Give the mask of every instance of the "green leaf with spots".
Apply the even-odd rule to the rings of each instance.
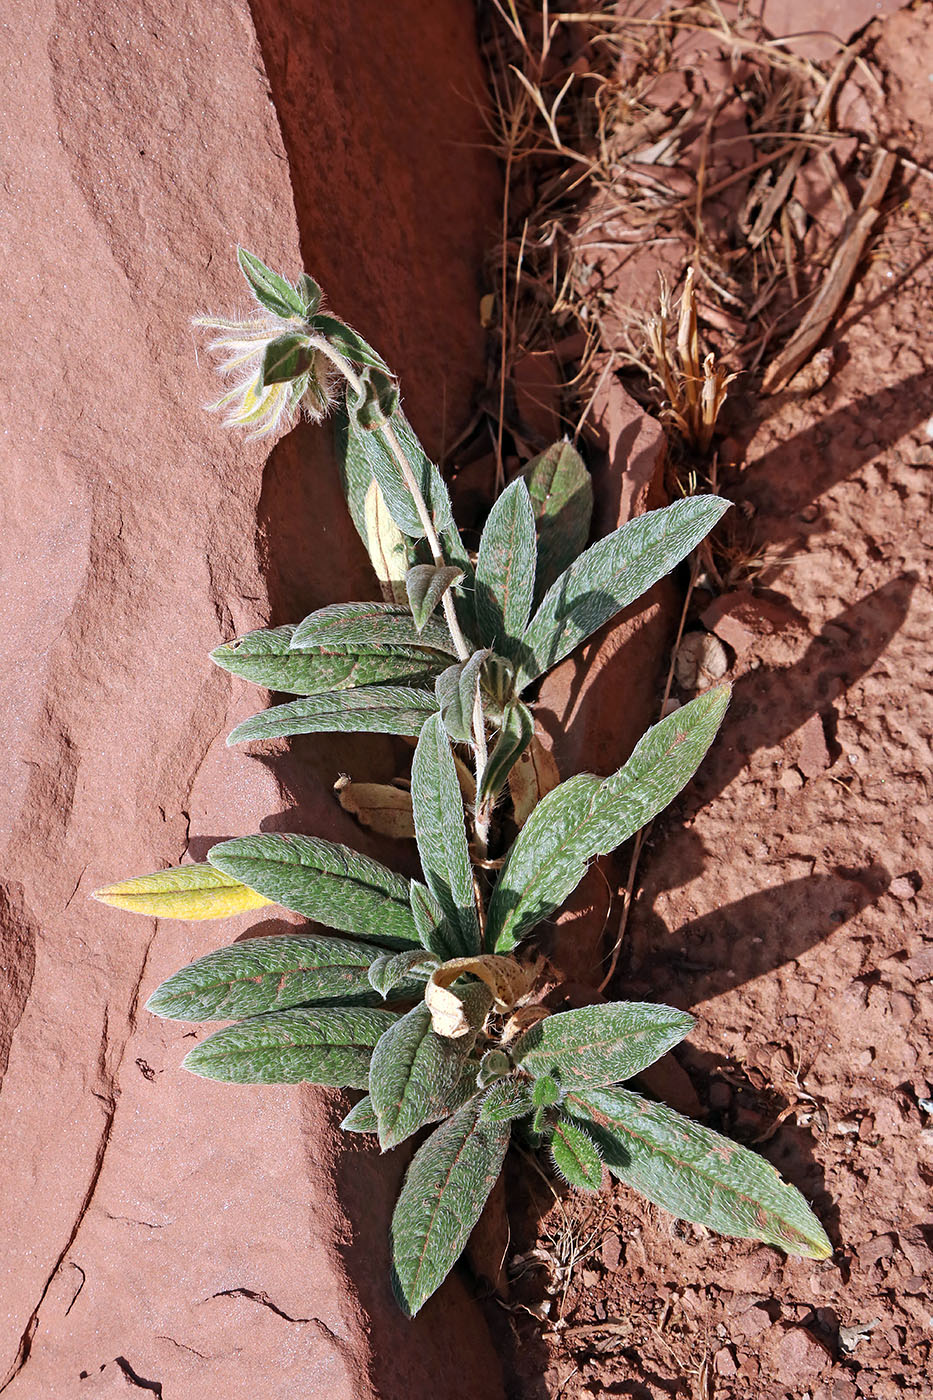
[[[682,499],[665,508],[641,515],[591,546],[550,586],[521,639],[521,664],[517,680],[519,691],[570,653],[604,623],[643,594],[684,559],[708,534],[731,503],[714,496],[699,496]]]
[[[341,1122],[340,1127],[343,1131],[357,1133],[377,1133],[377,1121],[370,1096],[367,1094],[355,1105]]]
[[[393,1148],[424,1126],[449,1115],[462,1101],[465,1079],[470,1093],[476,1090],[476,1065],[469,1059],[475,1040],[475,1032],[454,1040],[434,1033],[429,1008],[422,1002],[396,1021],[386,1032],[375,1049],[370,1067],[369,1090],[378,1123],[379,1140],[383,1151]],[[474,988],[464,988],[464,1000],[472,997]],[[485,987],[477,986],[476,991],[485,992]]]
[[[238,263],[254,297],[267,310],[284,319],[305,318],[305,300],[287,281],[267,267],[259,258],[242,247],[237,247]]]
[[[602,1184],[603,1162],[592,1137],[569,1118],[561,1115],[554,1124],[549,1145],[554,1166],[565,1181],[573,1188],[589,1192],[598,1192]]]
[[[220,1030],[192,1049],[183,1061],[183,1067],[202,1077],[229,1082],[265,1084],[306,1082],[340,1088],[366,1088],[372,1050],[395,1019],[394,1013],[374,1008],[337,1008],[291,1009],[251,1018]]]
[[[370,686],[310,696],[271,707],[238,725],[227,738],[227,745],[314,733],[365,732],[417,737],[427,717],[437,713],[438,707],[435,693],[413,687]]]
[[[534,589],[536,544],[534,514],[525,481],[517,479],[499,496],[490,512],[481,536],[475,574],[475,612],[478,632],[488,646],[509,659],[518,660],[519,643],[529,619]]]
[[[536,1077],[557,1074],[565,1093],[584,1086],[602,1087],[627,1080],[654,1062],[689,1034],[695,1023],[693,1016],[669,1006],[631,1002],[614,1002],[556,1013],[536,1023],[516,1042],[511,1053],[516,1065]]]
[[[406,590],[415,626],[419,634],[423,632],[430,616],[449,588],[463,579],[462,569],[450,566],[416,565],[406,573]]]
[[[430,618],[419,632],[410,609],[402,604],[367,602],[335,604],[318,610],[307,617],[295,629],[291,643],[293,650],[347,646],[360,651],[369,650],[395,649],[437,652],[456,656],[456,650],[445,622],[440,618]]]
[[[210,653],[211,659],[222,669],[270,690],[301,696],[309,696],[369,686],[387,685],[432,688],[438,674],[449,665],[449,659],[439,653],[413,649],[358,650],[334,647],[292,650],[290,645],[296,627],[289,625],[253,631],[219,647]]]
[[[151,995],[146,1008],[158,1016],[185,1021],[228,1020],[306,1004],[368,998],[371,993],[368,967],[385,951],[375,944],[318,936],[286,937],[251,938],[206,955],[172,975]]]
[[[247,883],[242,872],[249,872],[249,886],[281,905],[329,927],[362,936],[382,946],[400,947],[418,944],[408,893],[408,881],[379,863],[343,845],[304,835],[273,833],[226,840],[212,847],[208,855],[211,865]]]
[[[449,942],[455,946],[443,950],[446,957],[469,956],[480,952],[480,932],[475,890],[466,834],[462,800],[450,743],[439,715],[433,715],[423,726],[412,763],[411,790],[417,843],[426,882],[441,909],[451,934]]]
[[[412,1160],[395,1209],[392,1224],[393,1284],[400,1304],[409,1317],[413,1317],[444,1280],[464,1248],[501,1170],[510,1137],[509,1124],[481,1121],[482,1099],[478,1094],[429,1137]]]
[[[730,688],[725,686],[706,692],[647,731],[624,766],[605,780],[579,773],[551,791],[538,804],[520,832],[502,867],[490,904],[487,925],[496,952],[509,952],[535,925],[558,909],[582,878],[591,860],[616,848],[664,809],[691,779],[715,737],[730,698]]]
[[[474,652],[467,660],[456,663],[440,673],[435,682],[435,691],[444,727],[455,742],[469,742],[471,734],[473,710],[481,669],[491,653],[486,649]]]
[[[537,532],[537,554],[535,578],[535,603],[539,602],[549,587],[586,547],[593,511],[593,491],[591,478],[579,454],[569,442],[557,442],[530,462],[523,472],[530,496]]]
[[[831,1242],[799,1191],[782,1180],[774,1168],[762,1157],[662,1105],[624,1090],[582,1090],[569,1095],[565,1106],[577,1116],[589,1119],[589,1127],[611,1172],[660,1207],[681,1218],[729,1235],[764,1241],[790,1254],[820,1260],[832,1254]]]
[[[312,362],[312,355],[305,335],[290,333],[278,337],[268,342],[265,349],[261,369],[261,386],[291,381],[306,373]]]

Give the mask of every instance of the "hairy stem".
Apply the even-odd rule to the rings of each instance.
[[[416,476],[391,423],[386,421],[379,429],[400,470],[402,478],[414,504],[436,567],[446,565],[441,542]],[[472,716],[473,743],[477,793],[480,789],[488,755],[484,718],[479,683],[477,683]],[[351,363],[324,337],[311,337],[311,345],[328,357],[358,395],[362,393],[363,385]],[[458,619],[451,590],[447,589],[441,600],[446,621],[460,661],[466,661],[472,653]],[[488,850],[488,837],[491,812],[486,803],[478,803],[474,817],[476,841],[480,857],[485,860]]]

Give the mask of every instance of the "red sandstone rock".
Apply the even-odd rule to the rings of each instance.
[[[522,422],[540,438],[542,447],[548,446],[561,436],[561,380],[554,355],[549,351],[536,351],[523,354],[515,364],[512,373],[517,410]]]
[[[214,669],[206,652],[238,630],[293,618],[331,598],[372,595],[373,580],[342,503],[325,430],[296,432],[276,449],[230,436],[200,410],[217,385],[195,360],[189,315],[246,305],[231,249],[238,239],[294,275],[305,258],[339,312],[358,324],[402,372],[410,415],[435,451],[483,365],[475,292],[485,237],[496,216],[494,177],[470,94],[483,86],[468,3],[396,4],[389,26],[379,3],[255,4],[261,51],[246,0],[156,7],[8,2],[0,35],[9,82],[3,105],[6,382],[3,451],[8,518],[4,543],[2,722],[8,762],[1,800],[4,980],[0,991],[4,1229],[0,1252],[0,1382],[10,1399],[131,1396],[159,1385],[166,1400],[499,1396],[498,1364],[482,1320],[456,1277],[410,1326],[388,1294],[386,1229],[392,1194],[404,1166],[338,1134],[335,1096],[299,1088],[229,1088],[179,1071],[192,1029],[148,1016],[143,1001],[164,976],[251,925],[154,923],[90,903],[88,892],[110,879],[178,862],[188,845],[295,819],[327,836],[367,844],[329,794],[339,766],[331,741],[306,741],[263,760],[222,745],[235,716],[261,707],[263,697]],[[366,761],[389,766],[378,740]]]

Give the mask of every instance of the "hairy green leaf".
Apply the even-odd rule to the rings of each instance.
[[[527,487],[522,479],[517,479],[499,496],[491,510],[481,536],[475,574],[475,615],[479,633],[490,648],[511,659],[518,659],[518,645],[529,619],[534,588],[535,570],[535,522]]]
[[[462,937],[457,926],[450,922],[437,899],[430,889],[416,880],[412,880],[410,890],[411,907],[419,939],[423,946],[443,961],[462,955]]]
[[[367,1094],[353,1107],[339,1125],[343,1131],[358,1133],[377,1133],[377,1121],[370,1096]]]
[[[235,1083],[309,1083],[344,1088],[366,1088],[372,1050],[396,1017],[391,1011],[354,1007],[283,1010],[241,1021],[214,1033],[187,1053],[182,1066],[203,1077]]]
[[[287,281],[267,267],[259,258],[241,247],[237,247],[237,257],[240,268],[255,298],[264,308],[285,319],[305,317],[305,301]]]
[[[425,722],[416,748],[412,766],[411,787],[417,842],[426,882],[439,904],[454,936],[456,950],[449,950],[451,956],[469,956],[480,952],[480,933],[475,891],[467,842],[462,802],[452,751],[439,715],[433,715]]]
[[[502,1167],[510,1136],[509,1124],[483,1122],[480,1118],[482,1101],[478,1094],[430,1136],[412,1159],[392,1220],[393,1282],[399,1302],[409,1317],[413,1317],[441,1284],[463,1250]]]
[[[369,965],[384,953],[381,947],[363,942],[316,936],[250,938],[204,956],[174,974],[152,994],[146,1008],[159,1016],[184,1021],[227,1020],[306,1004],[365,998],[370,994]]]
[[[418,948],[391,954],[380,953],[371,963],[368,970],[368,980],[372,988],[384,999],[397,987],[409,981],[413,973],[423,973],[424,977],[417,979],[423,982],[438,963],[438,958],[422,948]]]
[[[528,464],[523,473],[529,492],[537,529],[537,558],[535,580],[535,601],[536,605],[553,582],[585,549],[593,512],[593,492],[591,478],[579,454],[568,441],[554,444]]]
[[[370,686],[306,697],[269,708],[238,725],[227,738],[227,744],[315,733],[350,732],[370,732],[415,737],[419,734],[426,718],[438,711],[437,699],[433,693],[413,687]]]
[[[373,476],[368,455],[373,436],[348,416],[345,403],[341,402],[334,408],[335,450],[340,477],[352,520],[369,554],[378,578],[385,576],[402,580],[402,593],[393,600],[404,603],[404,578],[406,570],[415,562],[415,541],[401,533],[386,505],[381,489]]]
[[[590,1192],[598,1192],[602,1183],[603,1171],[603,1162],[592,1137],[569,1118],[561,1115],[554,1124],[549,1145],[554,1166],[563,1178],[571,1187]]]
[[[550,1073],[543,1073],[535,1078],[531,1089],[533,1107],[540,1109],[550,1107],[560,1102],[562,1097],[562,1090],[557,1075]]]
[[[271,833],[228,840],[212,847],[208,855],[211,864],[254,888],[271,900],[334,929],[361,935],[383,946],[400,947],[417,944],[417,936],[411,910],[407,880],[377,862],[345,846],[305,835]]]
[[[567,1099],[567,1108],[586,1119],[611,1172],[657,1205],[686,1220],[707,1226],[723,1234],[765,1241],[791,1254],[820,1260],[832,1254],[831,1243],[801,1194],[785,1182],[764,1158],[660,1104],[652,1103],[626,1090],[582,1090]]]
[[[349,417],[345,404],[339,404],[334,412],[336,454],[344,490],[353,521],[374,563],[378,577],[404,578],[405,570],[416,563],[415,542],[423,536],[422,526],[382,434],[368,432]],[[472,565],[452,516],[446,488],[436,469],[429,462],[403,414],[396,412],[391,423],[403,448],[417,467],[416,475],[427,490],[426,498],[438,528],[445,561],[464,572],[463,584],[455,586],[457,610],[460,620],[468,635],[472,635]],[[397,539],[389,543],[394,559],[383,562],[384,546],[374,538],[376,524],[384,511],[398,530],[397,516],[400,511],[404,513],[410,528],[402,531],[407,557],[404,568],[397,572]],[[394,483],[395,493],[391,508],[384,491],[387,473]],[[371,492],[373,484],[379,485],[381,510],[376,513]],[[383,537],[387,532],[384,522],[377,532]],[[367,521],[367,500],[371,504]]]
[[[261,380],[263,386],[290,381],[307,372],[313,362],[306,335],[290,333],[278,337],[268,342],[265,349],[261,369]]]
[[[508,1054],[500,1049],[494,1048],[488,1050],[483,1054],[480,1062],[479,1081],[480,1087],[485,1087],[497,1080],[511,1073],[513,1068]]]
[[[364,430],[371,431],[388,425],[399,404],[399,393],[397,382],[379,368],[366,367],[359,376],[360,386],[358,391],[350,384],[347,390],[347,404],[355,419]]]
[[[580,1087],[613,1085],[628,1079],[644,1069],[689,1034],[695,1023],[693,1016],[668,1006],[631,1002],[615,1002],[556,1013],[536,1023],[523,1034],[511,1051],[515,1064],[535,1076],[558,1073],[565,1092]]]
[[[357,432],[354,448],[365,462],[370,474],[379,482],[388,510],[402,532],[415,539],[423,538],[424,530],[412,498],[382,432],[364,432]],[[392,427],[418,483],[438,533],[454,529],[448,491],[437,468],[429,459],[401,410],[396,410],[391,420]],[[452,563],[460,562],[448,554]]]
[[[378,1123],[380,1146],[385,1151],[395,1147],[423,1126],[447,1116],[462,1100],[458,1097],[464,1080],[469,1079],[471,1093],[476,1089],[476,1066],[468,1059],[475,1040],[475,1032],[454,1040],[436,1034],[432,1028],[431,1012],[422,1002],[396,1021],[385,1033],[374,1050],[370,1067],[369,1090]]]
[[[730,503],[713,495],[685,498],[663,509],[641,515],[591,546],[550,586],[522,638],[521,665],[517,681],[519,690],[557,663],[612,616],[646,592],[658,580],[667,574],[696,547],[715,525]]]
[[[463,570],[452,566],[416,565],[409,570],[406,576],[406,588],[412,614],[417,631],[421,633],[434,610],[448,589],[463,579]]]
[[[529,708],[520,701],[512,701],[505,708],[498,738],[489,756],[480,787],[480,799],[499,792],[508,780],[509,773],[530,743],[534,733],[534,718]]]
[[[419,649],[365,650],[331,647],[291,651],[291,641],[296,627],[288,625],[275,628],[256,630],[220,646],[210,653],[211,659],[224,670],[274,691],[303,696],[385,684],[416,687],[432,686],[436,677],[449,663],[441,654]]]
[[[481,1111],[481,1120],[485,1122],[508,1122],[530,1115],[535,1107],[527,1080],[514,1076],[496,1079],[483,1096]]]
[[[312,328],[315,332],[327,338],[337,351],[356,366],[378,370],[388,374],[388,367],[380,356],[360,335],[347,325],[329,314],[321,313],[314,317]]]
[[[539,802],[520,832],[499,875],[489,908],[488,931],[497,952],[508,952],[533,926],[554,912],[582,878],[589,862],[597,855],[608,853],[647,823],[672,801],[694,774],[714,738],[729,701],[730,688],[725,686],[706,692],[647,731],[624,766],[605,780],[581,773],[559,785]]]
[[[302,273],[298,281],[296,289],[303,308],[303,312],[306,318],[314,315],[322,301],[322,290],[319,284],[307,273]]]
[[[440,673],[435,682],[435,690],[443,724],[449,735],[457,742],[469,742],[474,704],[480,673],[485,662],[492,653],[487,649],[475,652],[466,660],[456,663]]]
[[[456,655],[456,650],[445,622],[440,618],[430,618],[420,631],[416,628],[410,607],[388,603],[363,602],[330,605],[311,614],[296,627],[291,643],[293,650],[345,646],[360,650],[380,650],[384,648],[436,652]]]

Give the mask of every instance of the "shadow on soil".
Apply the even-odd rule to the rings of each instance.
[[[774,545],[782,543],[794,548],[802,535],[819,531],[819,526],[803,529],[798,514],[841,482],[854,476],[864,465],[918,428],[928,417],[932,375],[930,370],[923,370],[888,388],[845,402],[818,416],[807,428],[764,452],[728,481],[727,492],[735,501],[751,500],[757,508],[756,534],[761,543]],[[762,421],[753,404],[737,396],[733,412],[745,420]],[[773,416],[785,400],[777,398],[768,405],[767,417]]]
[[[740,774],[755,751],[777,747],[815,714],[821,715],[831,754],[835,742],[833,701],[874,666],[905,621],[917,579],[911,574],[895,578],[835,616],[811,642],[801,659],[786,668],[762,668],[744,673],[734,684],[732,701],[721,733],[691,787],[691,800],[695,809],[712,801]]]

